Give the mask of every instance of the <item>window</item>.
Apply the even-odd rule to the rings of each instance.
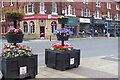
[[[1,21],[0,22],[5,22],[5,15],[2,15],[1,13]]]
[[[28,26],[27,22],[25,22],[23,23],[24,29],[24,33],[27,33],[28,31]]]
[[[13,6],[13,0],[11,0],[10,5],[11,6]]]
[[[111,9],[111,3],[108,3],[107,1],[107,9]]]
[[[101,12],[97,10],[97,12],[96,10],[94,14],[95,18],[101,18]]]
[[[83,16],[85,17],[89,17],[90,15],[90,10],[86,8],[84,8],[83,11]]]
[[[100,3],[99,0],[97,0],[96,3],[96,7],[100,7]]]
[[[2,7],[4,7],[4,2],[2,0]]]
[[[40,12],[41,14],[45,14],[44,9],[44,3],[42,1],[40,4]]]
[[[120,15],[117,13],[115,17],[116,20],[120,20]]]
[[[52,14],[56,14],[57,12],[57,6],[55,2],[52,2]]]
[[[119,5],[116,5],[116,10],[119,10]]]
[[[27,7],[27,11],[28,13],[32,13],[32,6],[30,2],[29,2]]]
[[[52,33],[54,33],[54,32],[57,28],[57,24],[54,20],[51,24]]]
[[[72,15],[72,6],[70,4],[68,7],[68,15]]]
[[[112,17],[111,13],[108,11],[107,16],[108,19],[111,19]]]
[[[30,31],[31,33],[35,33],[35,26],[33,21],[31,21],[29,25],[30,25]]]
[[[24,6],[24,13],[26,13],[26,15],[33,15],[34,13],[34,2],[33,4],[29,2],[28,4]]]
[[[88,0],[84,0],[83,2],[84,4],[88,4]]]

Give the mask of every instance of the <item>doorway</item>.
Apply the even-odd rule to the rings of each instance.
[[[45,26],[40,26],[40,38],[45,38]]]

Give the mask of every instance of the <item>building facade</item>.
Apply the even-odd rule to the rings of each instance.
[[[0,27],[1,29],[1,34],[3,34],[4,35],[7,30],[8,30],[10,25],[14,25],[13,24],[12,22],[7,22],[5,18],[4,12],[7,11],[19,11],[25,13],[25,15],[24,20],[19,23],[18,22],[18,27],[20,27],[23,29],[26,38],[39,38],[43,37],[46,38],[50,38],[50,36],[53,36],[54,38],[53,31],[62,26],[58,23],[57,18],[63,14],[69,18],[68,24],[65,25],[66,28],[68,28],[74,32],[74,36],[78,36],[80,32],[81,34],[82,32],[87,33],[91,32],[95,33],[99,33],[101,36],[105,33],[108,32],[112,34],[120,33],[120,3],[118,2],[100,2],[97,0],[95,1],[97,2],[89,2],[86,0],[83,2],[43,2],[7,2],[1,1],[1,12],[3,13],[0,13],[1,17],[1,23],[2,23]]]

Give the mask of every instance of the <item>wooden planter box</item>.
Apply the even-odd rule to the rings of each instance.
[[[46,66],[52,68],[63,71],[69,69],[77,67],[80,65],[80,50],[75,50],[77,49],[65,51],[59,51],[55,50],[45,49],[45,62]]]
[[[57,35],[57,40],[62,41],[67,41],[69,38],[69,36],[65,36],[57,34],[56,37]]]
[[[35,78],[35,77],[37,74],[37,55],[34,55],[30,56],[26,56],[11,58],[6,58],[2,57],[1,66],[1,70],[3,74],[3,79],[8,79],[9,77],[9,79],[24,78],[28,77]]]
[[[67,24],[68,20],[68,18],[58,18],[58,23],[61,24]]]
[[[6,34],[6,36],[8,43],[22,43],[24,35],[25,34]]]

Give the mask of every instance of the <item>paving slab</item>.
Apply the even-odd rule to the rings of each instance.
[[[35,77],[38,78],[118,78],[118,62],[104,59],[101,57],[92,57],[88,58],[81,58],[81,65],[77,68],[70,69],[65,71],[56,70],[51,68],[46,67],[46,65],[42,64],[44,65],[39,65],[39,74]]]

